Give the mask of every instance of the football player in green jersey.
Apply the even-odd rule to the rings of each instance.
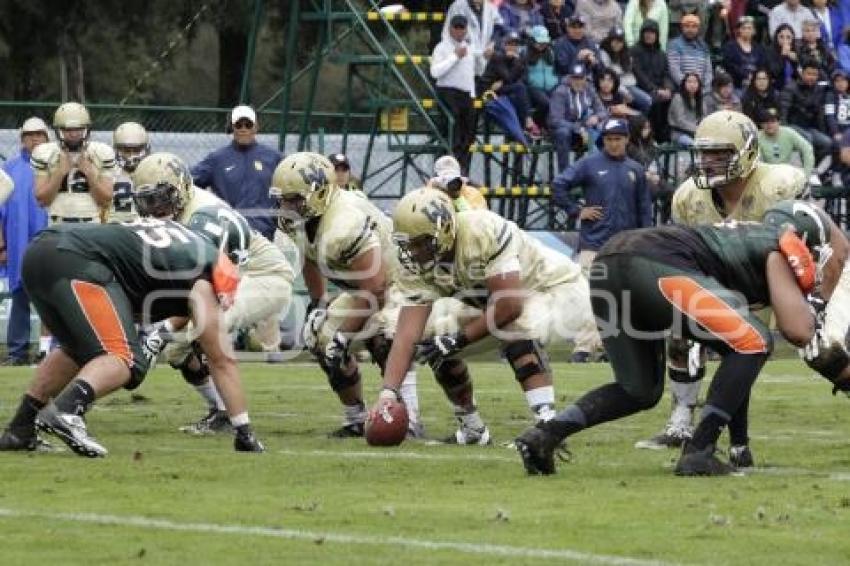
[[[42,232],[27,249],[22,272],[25,287],[42,320],[50,328],[60,345],[37,367],[34,378],[6,430],[0,438],[0,450],[37,450],[42,445],[36,433],[37,416],[43,429],[56,435],[76,453],[88,457],[106,457],[107,449],[90,435],[83,416],[95,400],[121,387],[133,389],[143,381],[149,366],[140,346],[135,324],[136,319],[159,320],[169,317],[188,317],[202,325],[197,338],[208,356],[211,373],[220,390],[236,430],[234,445],[238,451],[263,451],[252,430],[238,369],[221,323],[221,310],[231,307],[240,278],[231,260],[207,239],[177,223],[149,219],[123,224],[56,225]]]
[[[615,381],[587,393],[548,422],[526,430],[515,442],[529,474],[550,474],[555,472],[554,453],[566,437],[598,424],[615,420],[655,406],[663,393],[665,361],[664,336],[670,329],[718,351],[723,358],[710,386],[700,422],[684,448],[674,471],[679,475],[725,475],[735,468],[715,456],[716,443],[722,429],[734,419],[745,423],[750,390],[772,348],[773,339],[767,326],[750,312],[750,306],[772,305],[780,332],[793,344],[801,346],[809,342],[815,332],[815,320],[805,297],[817,286],[826,299],[832,294],[845,263],[848,250],[847,239],[824,212],[809,203],[794,201],[768,209],[764,224],[731,222],[713,226],[671,226],[626,232],[612,239],[600,252],[591,271],[592,304],[615,375]]]

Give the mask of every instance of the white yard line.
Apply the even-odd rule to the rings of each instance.
[[[599,564],[617,566],[666,566],[671,563],[654,560],[598,554],[566,549],[551,549],[489,544],[485,543],[420,539],[396,536],[390,537],[269,527],[237,524],[189,523],[131,515],[112,515],[85,513],[57,513],[24,511],[0,507],[0,517],[15,518],[30,518],[55,521],[104,525],[168,531],[266,537],[314,542],[318,544],[329,543],[399,547],[432,551],[452,551],[478,555],[525,558],[533,558],[570,561],[586,564]]]

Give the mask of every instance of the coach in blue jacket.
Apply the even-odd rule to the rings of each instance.
[[[196,186],[209,189],[215,194],[245,216],[251,226],[268,239],[273,240],[275,228],[275,219],[272,213],[273,203],[268,195],[273,171],[281,160],[281,154],[274,149],[257,142],[258,123],[255,111],[249,106],[239,105],[231,113],[231,123],[233,131],[233,139],[232,143],[211,153],[192,168],[193,179]]]
[[[602,126],[603,150],[585,156],[556,176],[553,185],[553,202],[562,207],[571,215],[578,214],[581,221],[579,237],[579,262],[586,275],[598,250],[612,237],[621,231],[650,226],[652,222],[652,205],[651,194],[646,181],[644,168],[625,154],[628,141],[628,124],[622,119],[607,119]],[[575,363],[589,361],[590,353],[599,344],[577,342],[572,359]],[[578,187],[583,189],[585,204],[581,207],[570,195],[571,190]]]

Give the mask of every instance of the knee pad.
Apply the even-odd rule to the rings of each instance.
[[[830,381],[835,383],[843,371],[850,363],[850,358],[844,348],[838,343],[833,343],[828,346],[822,346],[819,350],[818,355],[810,359],[805,357],[805,361],[808,366]]]
[[[382,374],[383,374],[392,344],[392,340],[387,339],[385,336],[379,333],[366,341],[366,347],[371,355],[373,360],[379,367]]]
[[[203,384],[209,378],[210,374],[208,366],[202,357],[193,351],[179,364],[171,363],[170,365],[175,369],[179,370],[185,381],[191,385],[196,386]],[[195,369],[192,368],[193,362],[196,362],[197,368]]]
[[[520,383],[522,383],[534,375],[551,373],[548,358],[542,346],[538,341],[532,340],[520,340],[522,341],[512,342],[504,347],[503,352],[514,371],[515,379]],[[518,361],[525,356],[533,356],[535,360],[523,362]]]
[[[355,366],[353,374],[347,375],[343,368],[349,364],[342,366],[330,367],[323,364],[319,364],[326,375],[330,386],[333,391],[338,392],[355,385],[361,381],[361,375],[359,369]]]

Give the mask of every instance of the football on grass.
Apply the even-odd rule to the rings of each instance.
[[[382,400],[377,410],[371,412],[366,422],[365,437],[368,444],[372,446],[396,446],[402,443],[408,432],[408,414],[405,406],[402,402],[391,400]]]

